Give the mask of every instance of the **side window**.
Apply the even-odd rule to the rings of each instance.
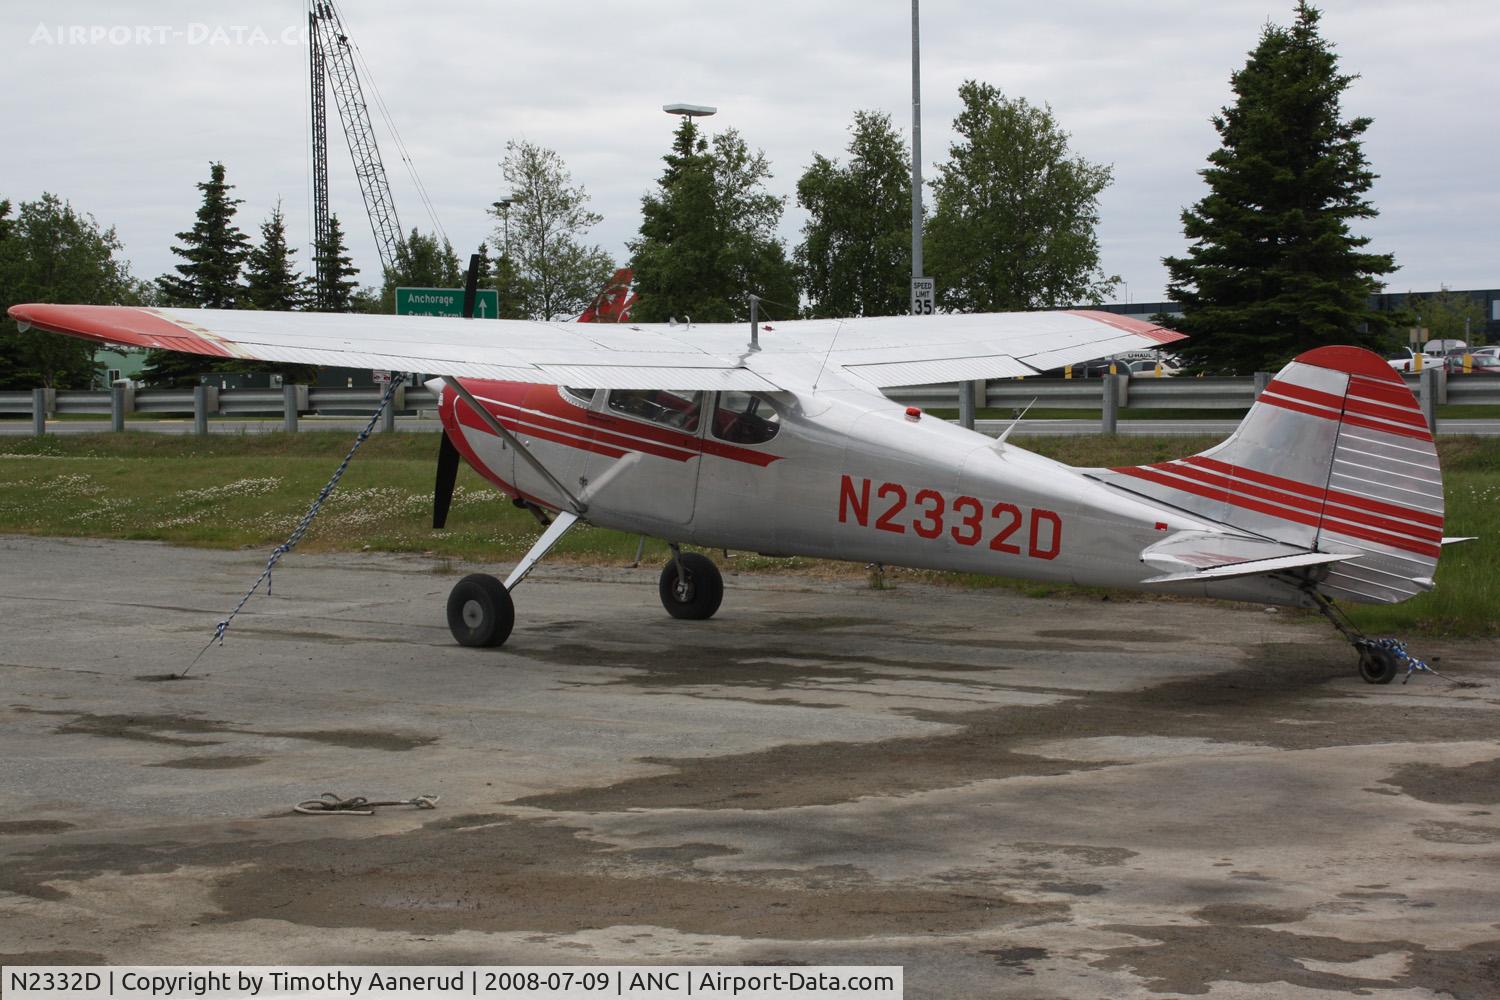
[[[561,388],[564,396],[572,401],[588,406],[592,403],[596,390],[592,389],[563,386]]]
[[[610,410],[633,417],[650,421],[690,433],[698,429],[704,393],[667,390],[615,390],[610,393],[608,404]]]
[[[712,427],[713,436],[723,441],[740,444],[759,444],[771,440],[779,431],[779,415],[766,399],[760,396],[741,392],[720,392],[718,396]]]

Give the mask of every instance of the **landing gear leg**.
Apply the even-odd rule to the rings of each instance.
[[[1362,679],[1371,684],[1389,684],[1404,666],[1403,685],[1413,673],[1426,672],[1441,676],[1425,662],[1409,655],[1402,641],[1395,639],[1372,639],[1364,635],[1330,599],[1309,586],[1305,591],[1313,601],[1318,609],[1355,649],[1359,658],[1358,670]]]
[[[704,620],[713,616],[720,606],[723,596],[723,583],[721,575],[714,563],[705,556],[695,553],[684,553],[674,542],[671,546],[672,558],[663,569],[659,583],[659,595],[665,609],[675,618],[689,620]]]
[[[475,574],[465,577],[451,590],[447,605],[447,618],[452,635],[461,645],[479,647],[502,645],[511,633],[514,623],[514,608],[511,593],[555,544],[579,519],[575,513],[565,511],[557,514],[537,541],[502,583],[494,577],[484,574]]]

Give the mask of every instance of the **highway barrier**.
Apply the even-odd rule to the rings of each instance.
[[[901,403],[931,409],[959,409],[960,422],[971,427],[978,407],[1020,410],[1030,407],[1040,417],[1049,409],[1099,410],[1101,432],[1114,432],[1121,408],[1246,410],[1270,379],[1266,372],[1249,377],[1157,377],[1119,375],[1077,379],[1025,378],[888,389],[886,395]],[[123,430],[131,413],[192,416],[197,433],[207,433],[210,417],[280,417],[286,430],[297,431],[299,416],[367,416],[375,411],[384,392],[383,387],[346,388],[288,385],[272,388],[222,389],[210,385],[179,389],[138,388],[123,384],[104,390],[38,390],[0,391],[0,416],[30,416],[35,434],[45,434],[47,418],[77,414],[110,419],[113,430]],[[1465,376],[1450,379],[1442,367],[1432,366],[1404,378],[1417,394],[1434,434],[1437,429],[1436,406],[1444,404],[1500,405],[1500,379]],[[436,395],[420,384],[399,387],[392,407],[387,410],[381,428],[392,431],[396,414],[412,415],[437,409]]]

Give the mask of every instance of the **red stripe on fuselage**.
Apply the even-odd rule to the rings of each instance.
[[[632,451],[682,462],[701,455],[765,467],[782,457],[711,439],[701,439],[695,434],[627,418],[610,413],[599,413],[566,401],[556,386],[467,379],[462,384],[509,430],[598,454],[617,457]],[[464,424],[487,433],[493,432],[475,415]]]
[[[467,420],[480,421],[465,402],[459,407],[462,400],[454,393],[444,393],[439,413],[446,434],[464,460],[482,476],[511,496],[521,496],[515,486],[502,478],[489,467],[471,446],[464,434],[457,432],[461,426],[471,426]]]

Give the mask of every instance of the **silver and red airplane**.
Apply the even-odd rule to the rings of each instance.
[[[1430,589],[1444,538],[1444,490],[1433,440],[1413,394],[1380,356],[1352,347],[1322,347],[1297,357],[1276,376],[1229,440],[1201,454],[1146,466],[1074,468],[969,430],[892,402],[881,388],[1020,376],[1181,339],[1174,331],[1106,312],[1084,311],[789,321],[770,324],[587,324],[356,315],[30,304],[8,310],[21,325],[98,341],[226,358],[433,373],[443,427],[434,525],[442,525],[459,458],[540,517],[546,530],[504,581],[475,573],[453,587],[446,614],[456,640],[472,647],[503,644],[514,626],[513,590],[563,535],[579,522],[664,539],[673,552],[660,577],[660,601],[676,619],[708,619],[720,608],[724,583],[712,561],[683,544],[1320,608],[1355,645],[1366,681],[1388,683],[1406,656],[1360,634],[1336,613],[1333,602],[1393,604]]]

